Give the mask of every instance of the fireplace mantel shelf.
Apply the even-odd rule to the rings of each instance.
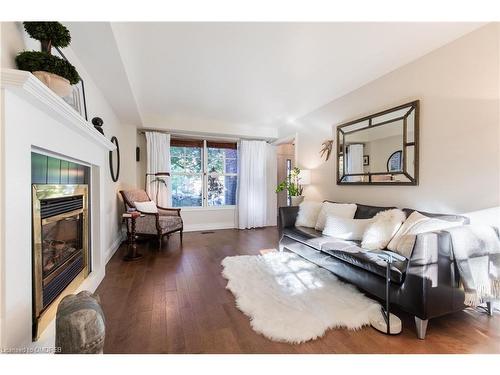
[[[1,74],[1,88],[7,90],[11,90],[43,111],[47,113],[74,131],[86,137],[91,141],[110,151],[116,149],[116,146],[94,128],[92,124],[83,118],[61,98],[29,72],[12,69],[2,69]]]

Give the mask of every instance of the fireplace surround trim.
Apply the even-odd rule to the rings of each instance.
[[[88,206],[88,185],[84,184],[67,185],[37,184],[32,184],[33,230],[33,240],[32,263],[33,271],[32,275],[33,293],[33,339],[37,340],[40,335],[54,318],[59,302],[67,295],[73,293],[89,274],[89,256],[90,250],[89,246],[90,240],[89,235]],[[76,215],[81,215],[82,219],[82,239],[83,267],[51,302],[44,306],[43,303],[43,286],[42,245],[42,227],[45,222],[49,222],[55,218],[70,217]],[[82,207],[77,209],[68,210],[67,212],[52,216],[48,220],[41,217],[41,201],[49,199],[82,196]],[[64,261],[68,261],[73,257],[70,257]]]

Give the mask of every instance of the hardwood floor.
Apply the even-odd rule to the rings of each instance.
[[[137,246],[144,255],[143,260],[125,263],[122,259],[127,247],[123,244],[107,265],[105,277],[98,290],[106,317],[106,332],[105,353],[500,353],[500,315],[497,311],[493,318],[478,310],[470,309],[430,321],[426,340],[417,340],[412,317],[402,312],[396,312],[403,322],[403,333],[397,336],[386,336],[369,327],[356,331],[341,329],[330,330],[320,339],[298,345],[273,342],[252,330],[247,317],[236,308],[233,295],[225,289],[226,281],[221,275],[221,261],[226,256],[250,254],[258,254],[260,250],[276,247],[278,236],[276,228],[255,230],[222,230],[204,234],[200,232],[185,233],[184,244],[181,250],[178,234],[172,236],[161,252],[156,251],[156,242],[142,242]]]

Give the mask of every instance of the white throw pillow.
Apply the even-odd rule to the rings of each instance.
[[[310,201],[303,201],[299,206],[299,210],[295,224],[297,226],[302,226],[307,227],[314,228],[316,224],[318,216],[322,206],[322,202]]]
[[[395,247],[393,251],[407,258],[410,258],[414,247],[417,235],[423,233],[443,230],[462,225],[460,222],[452,222],[435,218],[430,218],[420,214],[418,214],[424,217],[415,223],[398,238]],[[412,213],[408,219],[414,214]]]
[[[353,219],[341,218],[333,216],[328,216],[326,222],[325,227],[323,231],[323,235],[334,237],[339,239],[348,240],[361,240],[366,229],[370,224],[374,222],[374,218],[368,219]]]
[[[354,216],[357,208],[357,204],[344,204],[327,202],[323,202],[315,227],[316,230],[323,231],[328,216],[333,216],[352,219]]]
[[[134,202],[134,204],[137,210],[144,213],[158,213],[158,210],[156,205],[155,202],[151,201],[147,201],[143,202]]]
[[[396,251],[398,243],[403,236],[406,235],[411,228],[418,223],[428,220],[429,218],[416,211],[413,211],[404,222],[391,240],[387,246],[387,250]]]
[[[376,220],[368,226],[363,236],[362,247],[369,250],[378,250],[386,248],[392,238],[396,233],[406,218],[405,213],[399,209],[391,209],[377,213],[374,218]]]

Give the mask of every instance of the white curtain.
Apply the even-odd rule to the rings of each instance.
[[[267,226],[277,226],[277,195],[275,191],[277,182],[277,168],[278,164],[277,159],[277,150],[275,145],[270,144],[266,144],[267,148]]]
[[[147,173],[170,172],[170,135],[168,134],[156,132],[146,132],[147,150]],[[157,205],[163,207],[170,207],[172,202],[171,193],[171,177],[163,176],[147,176],[146,183],[147,192],[151,199],[156,202]]]
[[[364,144],[352,144],[347,146],[347,173],[352,174],[363,173],[364,169],[363,168],[363,162]],[[355,181],[360,181],[362,177],[360,176],[350,176],[348,180],[352,182]]]
[[[238,227],[242,229],[260,227],[267,225],[267,171],[268,149],[266,141],[253,141],[241,140],[239,150],[239,167],[238,194]]]

